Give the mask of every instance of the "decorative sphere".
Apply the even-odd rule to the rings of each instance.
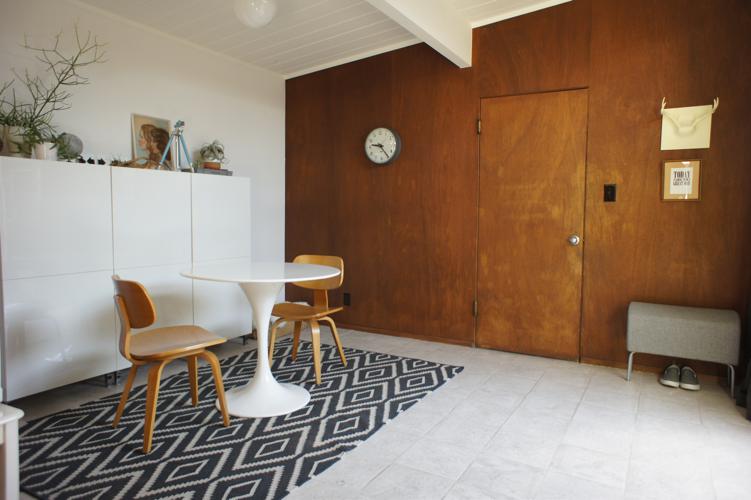
[[[253,28],[259,28],[265,26],[271,22],[275,15],[277,10],[276,0],[235,0],[234,5],[235,12],[239,20],[244,24]]]
[[[81,139],[77,136],[73,134],[67,133],[61,134],[61,139],[66,145],[68,150],[73,157],[77,157],[82,153],[83,149],[83,144]]]

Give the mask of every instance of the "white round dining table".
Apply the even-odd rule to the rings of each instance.
[[[231,415],[243,417],[268,417],[287,414],[305,406],[310,401],[310,394],[305,388],[297,385],[277,382],[270,369],[268,354],[268,329],[273,307],[284,283],[310,281],[334,277],[341,272],[333,267],[309,264],[257,262],[246,259],[237,259],[210,263],[194,264],[191,269],[179,273],[184,277],[201,280],[234,283],[239,285],[252,307],[253,319],[257,332],[257,366],[252,379],[246,384],[227,391],[226,396],[228,411]]]

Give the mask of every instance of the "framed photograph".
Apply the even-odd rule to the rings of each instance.
[[[132,159],[144,161],[149,166],[146,168],[158,168],[161,157],[169,141],[170,129],[170,120],[135,114],[132,114],[131,124],[132,132]],[[170,152],[168,152],[166,162],[171,160]]]
[[[662,198],[663,201],[700,201],[701,166],[701,160],[667,160],[663,163]]]

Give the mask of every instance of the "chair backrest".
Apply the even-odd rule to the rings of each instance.
[[[131,328],[144,328],[153,324],[156,320],[156,309],[148,293],[140,282],[124,280],[117,275],[112,275],[115,291],[114,298],[121,324],[119,344],[121,354],[130,361],[130,342]]]
[[[323,265],[336,268],[340,271],[339,275],[334,277],[325,279],[301,282],[296,282],[295,285],[308,289],[315,290],[330,290],[338,288],[342,285],[344,274],[344,262],[341,257],[320,255],[299,255],[294,259],[294,263]]]
[[[337,256],[315,255],[299,255],[294,259],[294,263],[323,265],[336,268],[340,271],[339,275],[334,277],[325,279],[301,282],[295,282],[294,285],[307,289],[314,290],[314,306],[328,307],[328,296],[327,291],[338,288],[342,285],[344,277],[344,262],[342,258]]]

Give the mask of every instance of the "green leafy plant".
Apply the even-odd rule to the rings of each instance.
[[[30,156],[33,148],[35,144],[39,144],[47,141],[46,139],[48,136],[33,123],[29,123],[24,129],[22,136],[22,141],[16,143],[19,150],[24,156]]]
[[[0,125],[9,127],[16,126],[22,127],[26,126],[28,118],[27,104],[18,103],[16,97],[15,90],[11,87],[14,80],[9,81],[11,82],[6,82],[0,89]],[[10,94],[9,98],[4,97],[6,93]]]
[[[199,152],[201,157],[204,161],[213,162],[224,163],[225,159],[224,146],[217,140],[215,140],[211,143],[205,144],[201,147]]]

